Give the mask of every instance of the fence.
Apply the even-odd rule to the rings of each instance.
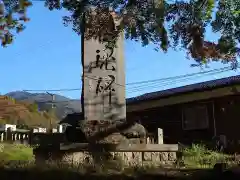
[[[32,130],[26,129],[18,129],[17,130],[16,125],[6,124],[0,126],[0,142],[8,142],[24,144],[31,144],[32,138],[34,133],[35,134],[46,134],[47,132],[46,128],[41,128],[41,127],[30,129]],[[52,133],[61,133],[62,135],[62,128],[61,126],[57,129],[52,129]]]
[[[8,131],[1,131],[0,134],[0,138],[1,142],[6,142],[4,141],[10,142],[14,142],[23,144],[27,144],[28,143],[29,133],[31,131],[22,129],[18,129],[14,131],[13,132],[10,128],[8,129],[6,130]]]

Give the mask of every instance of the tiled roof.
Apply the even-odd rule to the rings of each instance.
[[[127,104],[137,103],[137,102],[141,101],[152,100],[160,98],[164,98],[169,96],[178,95],[184,93],[194,92],[206,90],[210,90],[216,88],[238,84],[240,84],[240,75],[236,75],[238,76],[233,76],[225,78],[208,81],[194,84],[184,86],[171,89],[164,90],[150,93],[147,93],[136,97],[130,98],[127,99]]]

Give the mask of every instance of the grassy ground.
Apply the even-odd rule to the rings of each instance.
[[[24,160],[25,161],[33,160],[33,152],[31,147],[25,145],[17,144],[13,144],[1,143],[0,146],[0,160],[7,161],[17,160],[18,161]]]
[[[14,179],[18,178],[28,180],[36,178],[40,179],[57,179],[59,180],[64,179],[73,180],[82,178],[83,179],[93,178],[97,180],[106,179],[112,179],[116,180],[121,179],[144,179],[183,180],[193,179],[197,180],[212,179],[220,179],[211,171],[206,168],[212,168],[216,162],[226,162],[231,156],[208,150],[204,146],[198,145],[194,145],[191,147],[183,150],[183,163],[185,168],[174,167],[171,169],[166,169],[158,167],[145,168],[141,167],[136,167],[120,168],[113,165],[108,167],[106,163],[101,167],[97,167],[93,165],[76,166],[59,164],[55,164],[57,163],[41,166],[37,166],[32,163],[22,164],[22,162],[18,165],[17,161],[22,161],[28,162],[34,159],[32,152],[32,148],[23,145],[7,144],[0,144],[0,160],[4,160],[4,164],[0,164],[0,174],[1,180]],[[232,179],[232,176],[221,175],[221,179]]]
[[[240,179],[239,175],[231,173],[224,173],[218,174],[212,170],[188,170],[164,169],[162,168],[158,169],[158,172],[150,170],[148,172],[144,169],[131,169],[130,171],[131,173],[127,172],[127,170],[117,173],[113,173],[109,171],[105,171],[97,172],[95,168],[93,167],[86,171],[81,171],[84,169],[79,170],[72,167],[59,167],[49,166],[45,165],[44,167],[40,167],[32,166],[21,167],[5,166],[4,168],[0,168],[0,174],[1,180],[7,180],[22,179],[26,180],[39,179],[51,179],[66,180],[64,179],[73,180],[85,179],[106,180],[138,180],[145,180],[145,179],[149,180],[153,179],[164,180],[193,180],[191,179],[198,180],[221,180]]]
[[[214,151],[208,150],[205,146],[201,145],[192,145],[192,147],[186,148],[183,151],[183,162],[186,168],[211,168],[218,162],[222,162],[229,161],[229,160],[231,156],[221,153]],[[30,146],[19,144],[14,144],[0,143],[0,160],[27,160],[33,160],[34,158],[33,154],[32,149]]]

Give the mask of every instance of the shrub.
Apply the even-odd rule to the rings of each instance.
[[[230,155],[228,155],[218,152],[207,149],[206,146],[199,144],[193,144],[191,147],[187,148],[184,149],[183,152],[184,163],[187,167],[192,168],[212,168],[216,163],[221,162],[226,162],[230,157]]]

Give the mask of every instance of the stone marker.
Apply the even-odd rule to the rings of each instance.
[[[84,119],[87,121],[104,121],[115,122],[118,120],[127,118],[126,117],[125,86],[125,67],[123,53],[123,49],[124,37],[122,33],[116,42],[117,48],[106,48],[106,44],[101,43],[97,40],[92,39],[88,40],[84,40],[83,46],[83,50],[84,76]],[[118,21],[115,21],[115,22],[117,26]]]
[[[92,143],[99,142],[109,143],[120,142],[122,136],[122,143],[126,137],[127,139],[140,138],[144,139],[146,135],[145,128],[134,120],[126,120],[125,80],[125,70],[123,46],[124,42],[124,33],[118,33],[118,28],[121,22],[115,13],[111,12],[107,9],[99,9],[97,8],[91,12],[93,17],[86,15],[85,31],[82,35],[82,45],[83,81],[83,93],[82,97],[83,103],[83,116],[73,115],[77,118],[70,118],[73,123],[72,125],[74,130],[70,130],[66,138],[68,142],[82,142],[85,140]],[[92,31],[95,31],[98,26],[98,21],[100,22],[104,21],[101,26],[100,30],[97,28],[97,34],[101,34],[100,38],[94,39],[92,35]],[[102,42],[107,39],[116,39],[116,46],[105,46],[109,45],[106,40],[104,44]],[[77,132],[79,131],[83,132],[84,138],[77,139]],[[70,135],[74,138],[69,139]],[[115,38],[117,34],[119,38]],[[142,139],[141,142],[145,142]]]
[[[158,144],[163,144],[163,129],[159,128],[158,129]]]

